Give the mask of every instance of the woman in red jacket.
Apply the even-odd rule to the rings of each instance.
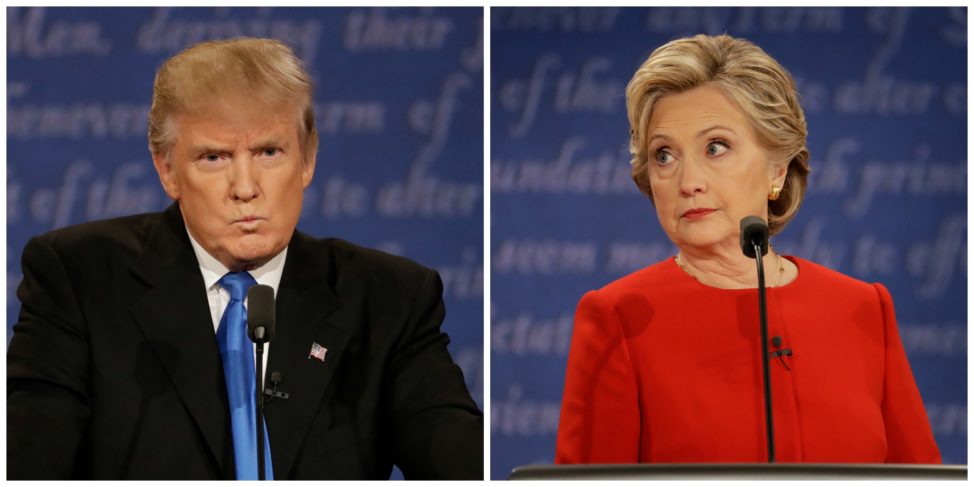
[[[652,201],[664,231],[679,249],[677,255],[586,294],[577,307],[556,450],[557,463],[716,462],[761,462],[767,459],[763,387],[755,263],[741,252],[739,221],[750,214],[764,217],[773,236],[795,216],[803,198],[809,173],[806,124],[792,76],[760,48],[745,40],[701,35],[671,42],[657,49],[634,75],[627,88],[633,179]],[[765,257],[769,333],[771,350],[792,352],[776,355],[771,364],[776,455],[779,462],[940,463],[940,456],[897,330],[891,294],[880,284],[867,284],[802,259],[782,256],[771,249]]]

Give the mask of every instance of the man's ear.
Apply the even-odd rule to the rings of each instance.
[[[317,147],[312,150],[310,150],[308,155],[307,155],[302,163],[302,186],[305,190],[309,186],[313,178],[316,163]]]
[[[177,180],[169,153],[157,152],[159,153],[152,153],[153,162],[163,188],[167,195],[174,200],[179,200],[180,193]]]

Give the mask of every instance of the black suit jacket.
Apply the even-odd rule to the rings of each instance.
[[[23,306],[8,351],[8,478],[185,479],[233,479],[234,467],[226,387],[201,273],[176,204],[163,213],[141,215],[67,227],[30,240],[23,252],[23,280],[17,292]],[[291,395],[268,402],[265,412],[276,479],[387,479],[395,463],[407,478],[482,478],[482,415],[465,388],[462,374],[447,352],[448,337],[438,329],[444,315],[440,279],[434,271],[400,258],[335,239],[316,239],[294,232],[277,294],[277,333],[271,345],[266,376],[276,371],[283,377],[278,389]],[[324,363],[308,356],[314,342],[328,349]]]

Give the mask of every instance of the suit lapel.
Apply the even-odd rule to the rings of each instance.
[[[186,406],[203,435],[216,463],[224,474],[230,470],[228,405],[221,362],[203,282],[198,263],[188,238],[178,206],[174,204],[168,208],[152,230],[145,248],[133,267],[133,272],[149,286],[145,294],[131,306],[130,311],[143,332],[149,345],[168,373],[179,396]]]
[[[281,390],[290,394],[289,398],[267,406],[265,412],[276,478],[288,478],[288,474],[306,443],[310,428],[346,346],[353,333],[342,324],[330,319],[341,304],[330,284],[334,269],[325,251],[315,248],[316,244],[311,238],[295,232],[288,249],[288,254],[277,295],[277,329],[268,360],[267,378],[275,371],[282,373]],[[327,350],[323,360],[310,355],[315,343]]]

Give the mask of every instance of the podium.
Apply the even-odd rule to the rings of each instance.
[[[860,464],[819,464],[801,463],[719,464],[709,463],[705,464],[626,464],[604,465],[531,465],[514,468],[508,480],[967,480],[967,465]]]

